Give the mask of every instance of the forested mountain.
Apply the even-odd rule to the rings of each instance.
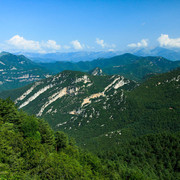
[[[180,0],[79,0],[75,1],[71,0],[0,0],[0,128],[0,180],[180,180]]]
[[[81,72],[65,71],[57,75],[16,90],[0,94],[0,97],[6,97],[10,96],[16,103],[19,107],[30,113],[35,114],[40,117],[44,117],[49,123],[54,130],[63,130],[73,137],[75,137],[79,145],[91,150],[109,148],[120,145],[136,137],[139,137],[151,133],[169,132],[170,133],[179,131],[179,118],[180,96],[179,89],[180,69],[178,69],[167,73],[152,77],[140,85],[133,81],[128,80],[121,76],[94,76]]]
[[[111,150],[107,151],[105,150],[100,152],[99,155],[100,158],[103,159],[105,164],[108,163],[110,168],[113,170],[121,169],[120,168],[122,164],[131,169],[132,168],[136,169],[136,174],[138,169],[140,169],[142,173],[146,175],[146,179],[163,179],[167,180],[171,179],[174,180],[179,179],[180,173],[180,168],[179,164],[180,154],[179,150],[180,146],[180,133],[163,133],[149,134],[135,139],[125,143],[120,146],[114,146]],[[144,179],[140,177],[132,177],[132,179]]]
[[[1,53],[0,54],[0,91],[16,88],[21,87],[35,81],[39,80],[48,76],[49,74],[46,70],[30,60],[25,57],[26,56],[21,55],[17,56],[9,53],[3,52]]]
[[[15,101],[16,105],[30,113],[35,114],[40,117],[45,117],[54,129],[62,129],[70,131],[80,133],[84,131],[84,127],[88,126],[89,132],[86,136],[92,138],[91,135],[96,128],[97,128],[104,133],[107,126],[103,127],[104,121],[102,118],[104,116],[108,119],[106,123],[111,124],[112,119],[118,114],[113,111],[107,110],[114,105],[120,104],[125,98],[124,91],[128,91],[134,88],[137,84],[137,83],[126,79],[122,76],[117,75],[115,76],[95,76],[87,74],[88,73],[69,71],[64,71],[64,72],[19,89],[3,93],[1,93],[1,97],[7,97],[9,96]],[[112,100],[114,104],[109,104]],[[118,110],[123,112],[123,108]],[[96,135],[98,131],[93,135],[97,136]],[[67,127],[63,126],[67,124]],[[93,126],[96,127],[94,130]],[[84,137],[83,142],[86,138]]]
[[[66,62],[44,63],[39,64],[51,72],[56,73],[58,73],[64,70],[71,70],[87,72],[97,67],[101,68],[102,69],[104,73],[111,75],[117,74],[122,75],[129,79],[136,80],[141,80],[146,76],[152,74],[161,73],[166,72],[180,66],[180,61],[170,61],[162,57],[153,57],[151,56],[147,57],[143,57],[137,56],[130,54],[122,54],[124,55],[115,56],[111,58],[104,58],[98,59],[91,61],[80,62],[74,63],[70,62]]]
[[[97,67],[96,68],[90,71],[89,72],[90,75],[97,76],[104,76],[105,75],[103,71],[101,71],[103,70]]]

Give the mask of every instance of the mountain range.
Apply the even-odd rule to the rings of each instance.
[[[98,58],[109,58],[114,56],[121,55],[126,53],[130,53],[139,56],[161,56],[168,59],[173,61],[180,60],[180,53],[179,49],[170,49],[162,47],[156,47],[154,48],[136,48],[118,51],[101,51],[97,52],[89,51],[69,52],[62,52],[48,53],[42,54],[44,53],[38,53],[18,52],[14,54],[19,55],[23,54],[27,57],[33,61],[38,62],[47,63],[47,62],[66,61],[74,62],[85,61],[91,61]]]
[[[132,80],[141,81],[154,74],[166,72],[180,66],[180,61],[170,61],[164,58],[160,57],[151,57],[153,56],[145,57],[137,56],[130,54],[126,54],[115,56],[111,58],[107,58],[97,59],[90,61],[70,62],[41,63],[36,63],[22,55],[14,55],[3,51],[0,55],[0,91],[17,88],[31,83],[38,80],[48,77],[53,74],[56,74],[65,70],[69,70],[87,72],[91,73],[94,69],[99,68],[103,70],[103,74],[112,75],[116,74],[119,75],[123,75],[124,77]]]
[[[76,63],[68,62],[43,63],[39,64],[44,68],[45,68],[49,71],[55,73],[55,74],[64,70],[68,70],[79,71],[87,72],[90,71],[95,68],[98,67],[102,69],[104,73],[111,75],[116,74],[122,75],[129,79],[140,81],[141,80],[146,76],[153,74],[166,72],[180,66],[180,61],[171,61],[166,59],[162,57],[156,57],[150,56],[146,57],[131,55],[133,54],[126,53],[126,54],[115,56],[111,58],[104,58],[98,59],[91,61],[81,61]]]

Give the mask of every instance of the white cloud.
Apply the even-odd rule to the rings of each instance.
[[[140,42],[136,43],[128,44],[128,47],[134,47],[132,48],[141,47],[147,47],[148,45],[148,39],[142,39]]]
[[[161,36],[157,39],[160,44],[161,47],[169,47],[176,48],[180,48],[180,38],[176,38],[174,39],[168,38],[170,37],[166,34],[161,34]]]
[[[10,39],[5,42],[4,47],[6,47],[6,50],[20,51],[35,52],[44,53],[49,52],[53,52],[58,50],[62,47],[56,43],[57,42],[53,40],[49,40],[46,42],[41,42],[32,40],[28,40],[21,36],[17,35],[15,35]]]
[[[102,47],[103,48],[107,45],[103,42],[105,41],[98,38],[96,38],[96,43]]]
[[[75,40],[70,43],[72,44],[74,49],[78,50],[82,50],[83,48],[83,47],[78,40]]]
[[[54,50],[58,50],[62,47],[55,42],[57,41],[52,40],[48,40],[48,41],[42,44],[42,48],[43,47]]]
[[[16,48],[20,50],[20,49],[25,50],[38,50],[42,49],[40,47],[40,43],[37,41],[29,40],[23,39],[25,38],[18,36],[20,35],[16,35],[14,36],[6,42],[8,43],[8,44],[12,46],[14,46],[14,48]]]

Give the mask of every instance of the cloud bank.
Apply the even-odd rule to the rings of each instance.
[[[29,40],[19,35],[16,35],[14,36],[8,40],[4,41],[6,42],[0,44],[0,50],[14,52],[19,52],[17,51],[23,52],[42,53],[53,53],[63,49],[66,50],[81,50],[85,48],[85,47],[88,48],[88,46],[83,45],[77,40],[71,41],[69,45],[65,45],[61,46],[62,45],[57,44],[57,42],[53,40],[41,41],[41,42],[39,41]]]
[[[165,47],[176,48],[180,48],[180,38],[174,38],[176,39],[168,38],[170,37],[166,34],[161,34],[161,36],[157,39],[161,47]]]
[[[112,44],[107,44],[103,39],[97,38],[96,38],[95,42],[97,45],[97,47],[81,44],[79,40],[74,40],[70,42],[67,44],[61,45],[57,44],[57,42],[53,40],[41,41],[30,40],[23,37],[19,35],[14,36],[8,40],[7,40],[0,44],[0,50],[12,52],[22,52],[43,53],[54,53],[60,51],[69,51],[92,50],[102,48],[103,50],[110,51],[115,51],[116,45]],[[159,46],[169,48],[180,48],[180,38],[170,38],[168,34],[161,34],[157,39]],[[148,39],[143,39],[139,42],[126,45],[131,48],[144,48],[149,47],[149,44]]]

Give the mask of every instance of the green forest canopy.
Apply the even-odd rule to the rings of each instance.
[[[55,133],[43,119],[39,119],[34,116],[30,116],[22,111],[18,111],[13,102],[8,99],[4,100],[0,99],[0,175],[0,179],[79,179],[149,179],[178,179],[179,163],[178,165],[179,154],[178,150],[179,146],[179,134],[165,134],[151,135],[140,138],[126,144],[120,149],[112,149],[111,152],[102,152],[98,156],[82,150],[75,145],[75,141],[67,136],[65,133],[58,131]]]

